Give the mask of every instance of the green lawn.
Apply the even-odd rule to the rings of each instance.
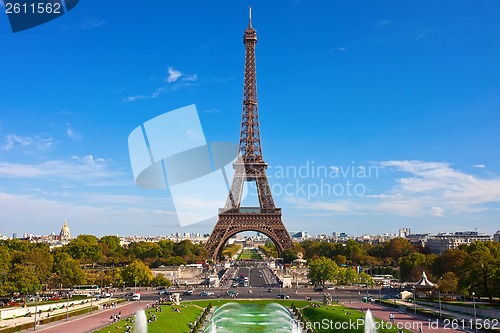
[[[170,333],[184,333],[190,330],[189,324],[195,321],[201,313],[203,309],[191,304],[183,304],[187,307],[180,306],[181,311],[180,313],[173,311],[169,305],[163,305],[163,312],[157,312],[153,309],[148,309],[145,314],[154,313],[157,317],[157,321],[154,321],[148,324],[148,333],[162,333],[167,331]],[[127,323],[131,325],[129,320],[123,320],[103,328],[94,332],[101,333],[121,333],[125,332],[125,327]]]
[[[185,308],[181,306],[181,313],[173,312],[170,305],[163,305],[163,312],[157,312],[153,309],[146,310],[146,313],[152,312],[159,317],[157,321],[148,324],[148,333],[155,333],[166,332],[167,327],[169,333],[184,333],[189,331],[189,324],[195,321],[201,313],[203,308],[207,307],[210,302],[214,306],[220,306],[226,303],[235,302],[246,304],[253,303],[260,304],[277,303],[289,308],[293,302],[298,308],[306,306],[311,303],[306,301],[288,300],[230,300],[206,300],[187,302],[182,302],[182,305],[187,307]],[[123,333],[127,324],[133,325],[128,320],[123,320],[105,327],[95,332],[98,333]]]
[[[238,259],[239,260],[260,260],[262,259],[259,253],[258,253],[256,249],[243,249],[243,251],[239,254]]]
[[[313,326],[317,333],[342,332],[360,333],[364,332],[363,320],[366,314],[343,306],[333,305],[332,306],[310,307],[303,309],[302,312],[311,324],[318,326]],[[378,328],[377,333],[393,333],[397,332],[397,328],[395,326],[390,329],[381,325],[379,326],[382,328]],[[377,318],[376,322],[380,322]]]
[[[277,303],[289,308],[293,304],[298,308],[303,308],[302,312],[310,323],[317,323],[315,327],[317,333],[342,331],[343,332],[363,332],[363,327],[360,323],[357,329],[352,329],[346,328],[338,330],[334,328],[346,321],[347,325],[351,322],[359,324],[358,320],[364,319],[364,313],[341,306],[337,305],[314,307],[306,307],[311,303],[306,301],[296,300],[281,300],[277,299],[259,300],[222,300],[213,299],[197,301],[182,302],[181,313],[174,312],[169,305],[163,305],[163,312],[157,312],[153,309],[149,309],[146,313],[152,312],[157,315],[158,320],[148,324],[148,333],[157,333],[166,332],[167,328],[169,333],[184,333],[189,331],[189,324],[195,321],[206,306],[210,303],[214,306],[220,306],[226,303],[235,302],[245,304],[260,304]],[[124,333],[127,321],[123,320],[95,332],[100,333]],[[377,333],[397,333],[397,328],[386,329],[379,329]],[[323,322],[332,323],[327,325],[322,325]]]

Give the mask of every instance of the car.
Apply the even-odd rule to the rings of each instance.
[[[239,295],[237,294],[239,293],[232,291],[228,291],[226,292],[227,296],[234,298]]]
[[[261,279],[263,277],[261,273],[259,276]]]
[[[132,297],[134,293],[127,293],[123,295],[125,296],[123,297]]]
[[[170,295],[171,293],[170,291],[166,290],[162,290],[157,293],[160,295]]]
[[[267,292],[268,290],[268,292],[272,292],[272,288],[268,288]]]
[[[214,294],[215,293],[211,292],[204,291],[200,293],[200,296],[203,297],[213,296]]]
[[[134,295],[133,293],[132,300],[135,301],[139,301],[141,297],[141,294],[137,293],[135,293]]]
[[[232,287],[235,287],[233,288],[238,287],[238,283],[235,282],[232,284]]]
[[[193,294],[194,290],[185,290],[183,293],[184,296],[188,296]]]
[[[290,297],[288,295],[284,294],[277,294],[277,298],[280,299],[289,299]]]
[[[364,296],[363,298],[363,302],[370,302],[374,301],[374,298],[371,296]]]
[[[316,286],[315,288],[314,286],[314,291],[319,292],[324,291],[324,288],[321,286]]]

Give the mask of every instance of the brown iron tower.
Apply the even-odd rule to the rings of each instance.
[[[291,238],[284,225],[281,218],[281,208],[276,208],[274,202],[266,174],[267,164],[263,160],[259,126],[256,71],[255,46],[257,42],[256,30],[252,26],[251,6],[249,12],[249,24],[244,33],[245,55],[244,82],[240,139],[238,157],[233,166],[235,171],[230,191],[223,209],[219,209],[218,221],[206,244],[209,258],[216,260],[227,240],[236,234],[245,231],[256,231],[267,235],[274,243],[280,253],[293,246]],[[255,182],[259,201],[260,207],[240,207],[243,188],[245,182]]]

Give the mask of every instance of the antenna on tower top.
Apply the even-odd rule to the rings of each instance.
[[[252,8],[253,7],[249,6],[249,27],[253,26],[252,25]]]

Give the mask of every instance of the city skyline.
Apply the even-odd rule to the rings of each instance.
[[[215,224],[217,211],[223,204],[215,202],[192,203],[213,206],[214,219],[181,229],[168,191],[146,191],[134,185],[127,148],[127,135],[143,122],[173,109],[196,103],[207,142],[238,142],[240,122],[244,56],[243,33],[248,21],[247,6],[253,5],[253,25],[258,32],[257,75],[263,156],[269,165],[268,174],[276,205],[282,208],[284,224],[288,230],[308,230],[312,235],[342,230],[350,234],[371,234],[382,231],[393,232],[406,225],[414,232],[448,232],[472,230],[495,234],[500,216],[500,195],[499,72],[500,42],[495,38],[500,28],[495,16],[500,4],[489,2],[479,6],[473,2],[407,3],[389,2],[381,6],[365,1],[354,4],[345,3],[285,1],[277,7],[262,1],[182,4],[126,1],[123,5],[82,3],[57,20],[13,35],[5,14],[0,15],[0,40],[5,47],[0,57],[5,66],[0,84],[0,184],[1,234],[48,233],[67,218],[74,234],[156,235],[183,232],[209,233]]]

